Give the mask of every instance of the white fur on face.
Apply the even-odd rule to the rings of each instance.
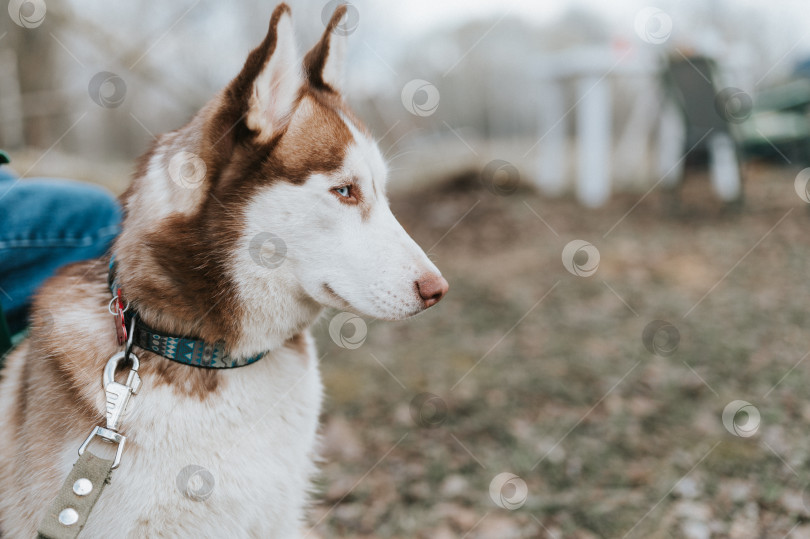
[[[281,281],[293,295],[303,293],[322,305],[351,310],[380,319],[402,319],[422,311],[425,307],[416,285],[417,279],[426,273],[440,273],[436,267],[409,236],[391,213],[384,191],[387,172],[381,155],[375,143],[344,119],[354,137],[341,169],[331,174],[313,174],[301,186],[279,181],[267,187],[251,200],[247,213],[247,225],[240,249],[246,251],[250,241],[260,233],[271,233],[282,239],[286,247],[286,259],[279,267],[250,269],[251,280],[239,288],[256,294],[259,289],[274,290]],[[353,180],[360,187],[363,205],[349,205],[341,202],[331,190]],[[237,274],[237,282],[244,280]]]

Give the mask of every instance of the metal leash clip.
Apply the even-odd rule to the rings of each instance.
[[[108,360],[103,372],[102,381],[106,396],[106,428],[97,425],[80,447],[78,453],[82,455],[91,441],[96,436],[107,442],[118,444],[112,468],[118,468],[126,437],[117,432],[120,420],[132,395],[137,393],[141,385],[141,381],[138,373],[139,361],[136,355],[130,352],[135,319],[131,322],[131,330],[125,351],[118,352]],[[128,360],[132,360],[132,367],[124,384],[115,381],[115,373],[119,364]]]
[[[120,419],[126,408],[132,394],[136,394],[142,383],[138,374],[139,360],[135,354],[130,353],[129,358],[132,362],[132,368],[129,373],[125,385],[115,381],[114,377],[118,364],[126,358],[126,352],[119,352],[108,361],[105,367],[103,377],[103,385],[106,395],[106,413],[107,429],[118,431]]]

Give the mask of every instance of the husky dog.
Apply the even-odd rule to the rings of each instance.
[[[180,129],[161,136],[140,160],[131,185],[121,198],[126,213],[122,232],[113,247],[115,281],[139,322],[159,335],[178,336],[218,345],[234,364],[251,363],[237,368],[207,368],[170,359],[136,338],[132,351],[139,359],[142,384],[124,414],[120,428],[127,440],[122,460],[86,522],[81,537],[298,537],[302,531],[311,478],[315,471],[317,431],[323,392],[310,327],[325,306],[387,320],[404,319],[436,304],[448,290],[444,277],[392,215],[386,197],[386,166],[373,138],[344,102],[339,89],[346,39],[334,30],[345,15],[345,5],[337,9],[319,42],[302,59],[297,52],[289,7],[282,3],[273,12],[266,37],[249,55],[239,75]],[[0,529],[6,538],[31,537],[77,458],[77,448],[105,418],[105,397],[100,378],[109,358],[121,350],[110,313],[109,258],[69,265],[46,283],[33,302],[31,335],[6,358],[0,394]],[[190,465],[204,471],[214,487],[204,496],[189,496],[177,483]],[[95,440],[88,449],[92,454],[108,445]]]

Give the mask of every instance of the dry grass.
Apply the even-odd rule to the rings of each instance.
[[[311,519],[325,537],[625,537],[773,537],[810,535],[810,496],[802,495],[808,480],[808,405],[805,398],[810,362],[801,361],[810,348],[807,304],[810,297],[809,214],[792,188],[795,171],[750,167],[746,205],[741,212],[727,211],[714,201],[706,178],[695,174],[686,187],[680,209],[673,210],[658,190],[643,201],[608,236],[603,235],[639,200],[639,195],[616,196],[606,208],[586,211],[570,199],[550,200],[525,189],[501,197],[481,188],[474,175],[395,200],[392,206],[406,227],[435,260],[451,283],[451,293],[440,305],[411,321],[396,323],[369,322],[368,339],[358,350],[343,350],[328,339],[328,315],[318,329],[326,385],[324,494]],[[560,261],[563,246],[572,239],[586,239],[598,248],[602,259],[595,275],[583,279],[567,272]],[[487,492],[494,475],[509,471],[526,481],[529,495],[524,506],[512,512],[495,506]],[[736,398],[752,402],[761,414],[761,425],[753,438],[733,437],[720,419],[725,405]],[[681,333],[677,351],[667,358],[648,353],[642,342],[642,330],[655,319],[670,321]],[[412,420],[411,402],[422,391],[438,395],[448,410],[437,428],[422,428]]]

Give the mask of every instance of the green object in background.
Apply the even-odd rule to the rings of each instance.
[[[0,150],[0,164],[6,164],[10,163],[10,159],[6,153],[2,150]]]

